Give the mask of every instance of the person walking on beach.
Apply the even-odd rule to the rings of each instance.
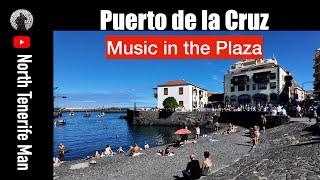
[[[213,126],[214,126],[214,132],[218,132],[219,128],[219,123],[220,122],[216,121]]]
[[[267,120],[265,116],[263,115],[261,115],[261,121],[263,132],[264,134],[265,132]]]
[[[65,147],[61,142],[60,145],[58,147],[59,157],[58,157],[61,162],[64,161]]]
[[[258,143],[260,136],[259,127],[257,123],[253,128],[253,132],[254,130],[253,135],[253,146],[256,146]]]
[[[296,108],[297,117],[302,118],[301,108],[298,104]]]
[[[190,155],[190,160],[191,160],[187,165],[186,170],[183,170],[182,173],[184,177],[184,178],[189,179],[199,179],[201,176],[201,170],[200,165],[198,160],[196,160],[196,156],[194,153]]]
[[[205,151],[204,154],[204,162],[203,160],[201,171],[202,171],[202,175],[205,176],[209,175],[211,172],[212,162],[209,158],[210,154],[208,151]]]
[[[311,106],[309,112],[309,122],[311,122],[312,118],[313,118],[317,119],[317,115],[316,108],[313,106]]]
[[[198,124],[195,129],[196,131],[196,139],[198,139],[200,135],[200,128]]]

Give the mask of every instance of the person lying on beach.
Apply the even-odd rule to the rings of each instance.
[[[163,156],[165,153],[165,149],[159,149],[157,152],[157,154]]]
[[[211,172],[212,162],[209,158],[210,154],[208,151],[205,151],[204,154],[204,162],[203,160],[201,171],[202,171],[202,175],[205,176],[209,175]]]
[[[170,144],[169,145],[176,147],[180,147],[183,143],[182,139],[181,141],[181,135],[180,138],[177,139]]]
[[[110,146],[111,145],[107,145],[105,149],[105,155],[108,156],[112,156],[113,154],[113,152]]]
[[[183,143],[185,144],[194,144],[198,142],[194,140],[193,141],[189,140],[188,140]]]
[[[228,134],[236,132],[236,128],[238,127],[235,126],[231,123],[230,123],[227,129],[226,133]]]
[[[136,144],[135,144],[132,149],[131,152],[131,153],[133,156],[138,155],[140,154],[141,148]]]
[[[173,146],[169,146],[167,147],[166,148],[164,152],[164,155],[169,156],[173,156],[174,154],[174,152],[173,152],[171,147]]]
[[[124,153],[126,152],[123,150],[121,146],[117,149],[117,153],[119,154]]]

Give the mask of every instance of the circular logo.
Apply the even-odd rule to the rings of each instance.
[[[28,30],[32,27],[33,21],[33,17],[31,13],[27,10],[23,9],[19,9],[15,11],[14,11],[11,16],[10,21],[11,24],[14,29],[18,31],[24,31]]]

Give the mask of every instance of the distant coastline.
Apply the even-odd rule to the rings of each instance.
[[[55,107],[54,112],[63,112],[61,113],[66,112],[97,112],[114,113],[126,113],[129,108],[56,108]]]

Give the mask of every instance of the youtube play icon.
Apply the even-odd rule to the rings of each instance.
[[[30,37],[28,36],[15,36],[13,39],[13,44],[14,48],[29,48],[31,44],[30,41]]]

